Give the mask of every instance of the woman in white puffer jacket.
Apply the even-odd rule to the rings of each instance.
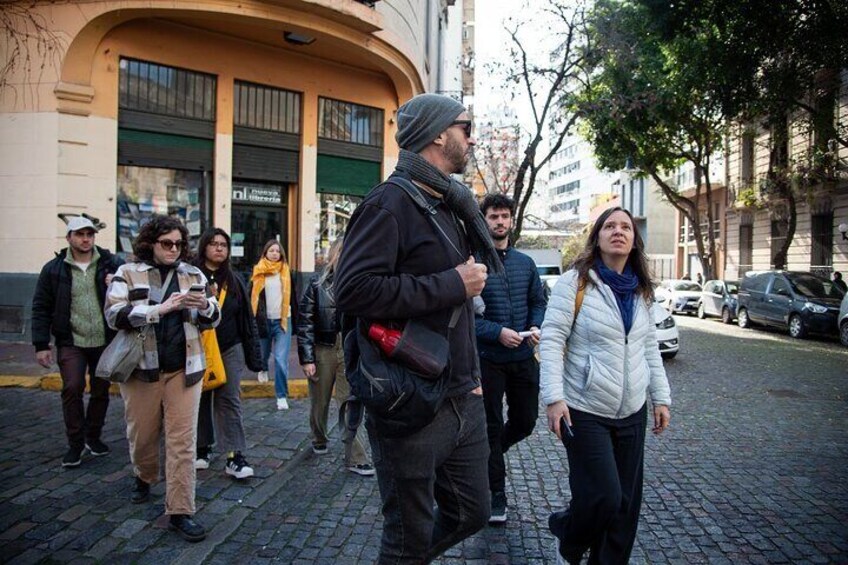
[[[569,509],[551,514],[548,525],[556,537],[558,563],[578,563],[588,549],[590,563],[627,563],[635,539],[642,497],[644,444],[647,421],[647,400],[650,395],[655,435],[667,428],[670,418],[670,390],[657,345],[655,324],[651,311],[653,294],[643,242],[630,212],[618,207],[605,211],[594,225],[585,249],[554,287],[543,322],[541,341],[541,395],[547,407],[548,426],[567,446],[571,498]],[[581,305],[575,319],[576,303]]]

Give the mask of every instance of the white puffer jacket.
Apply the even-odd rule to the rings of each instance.
[[[613,292],[592,269],[589,273],[591,283],[587,284],[582,305],[575,323],[574,314],[577,286],[577,271],[572,269],[561,276],[550,298],[541,331],[540,351],[541,357],[541,396],[546,405],[564,399],[568,406],[602,417],[620,419],[636,413],[645,402],[648,392],[654,405],[671,405],[670,388],[658,349],[654,319],[646,302],[637,296],[634,319],[629,335],[625,336],[623,321]]]

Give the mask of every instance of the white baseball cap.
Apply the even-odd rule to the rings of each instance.
[[[99,231],[92,221],[82,216],[75,216],[70,219],[67,224],[67,233],[69,233],[85,229],[91,229],[95,232]]]

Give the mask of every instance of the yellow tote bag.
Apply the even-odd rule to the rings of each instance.
[[[211,329],[201,333],[201,339],[204,349],[206,360],[206,368],[203,379],[202,386],[203,391],[213,390],[220,387],[226,383],[227,379],[223,361],[215,330]],[[226,295],[226,289],[224,288],[220,291],[219,298],[219,306],[222,311]]]

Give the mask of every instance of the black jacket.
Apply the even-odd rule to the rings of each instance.
[[[255,320],[257,325],[260,338],[268,338],[267,320],[267,308],[265,298],[265,289],[260,292]],[[296,279],[294,270],[290,270],[290,274],[291,278],[290,283],[290,299],[291,315],[290,320],[294,329],[298,315],[298,307]],[[251,282],[248,292],[248,300],[252,293],[253,282]]]
[[[301,365],[315,362],[315,344],[334,346],[340,328],[333,292],[319,282],[320,276],[316,274],[311,277],[305,290],[300,305],[297,324],[298,348],[298,354]]]
[[[267,360],[262,358],[260,336],[256,320],[252,312],[249,295],[246,287],[238,275],[233,273],[232,279],[234,279],[239,287],[240,300],[236,322],[241,343],[244,351],[245,361],[249,370],[256,372],[267,370]],[[227,296],[232,296],[231,291]]]
[[[37,351],[47,350],[50,346],[51,332],[54,338],[56,346],[73,346],[73,339],[70,321],[72,278],[70,267],[65,261],[68,252],[67,248],[59,252],[56,257],[44,265],[38,279],[32,303],[32,342]],[[123,259],[98,246],[99,258],[96,265],[96,284],[98,298],[102,309],[104,304],[107,286],[104,280],[108,274],[114,274],[120,265],[124,264]],[[107,326],[104,318],[104,325],[107,344],[111,341],[116,333]]]
[[[363,318],[366,323],[371,320],[402,322],[415,317],[431,330],[446,334],[451,315],[456,306],[463,306],[457,324],[449,336],[451,366],[448,397],[465,394],[479,385],[480,378],[472,301],[466,298],[464,283],[454,267],[466,261],[471,254],[464,231],[443,201],[422,193],[437,212],[434,217],[451,241],[452,245],[436,229],[424,213],[400,187],[390,180],[374,188],[352,215],[336,274],[335,293],[337,307],[343,314]]]

